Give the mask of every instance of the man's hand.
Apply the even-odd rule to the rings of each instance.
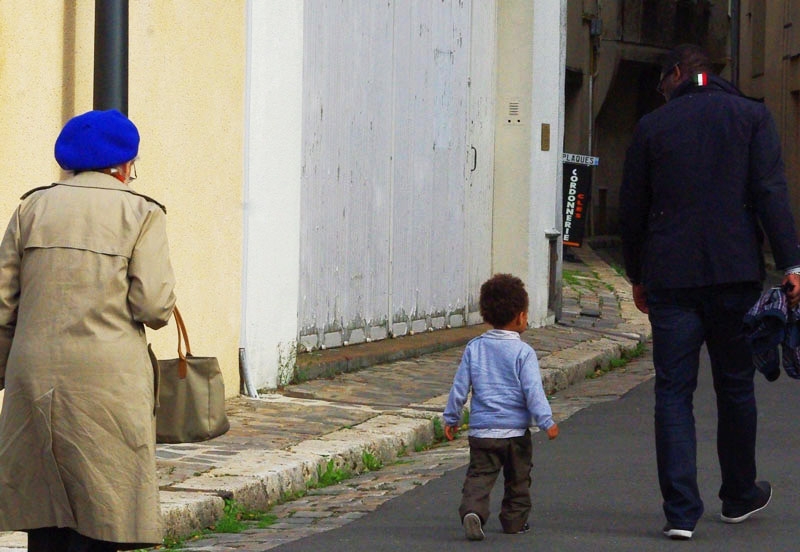
[[[448,441],[453,441],[458,431],[458,427],[457,426],[445,425],[444,432],[446,437]]]
[[[638,310],[645,314],[649,314],[649,309],[647,304],[645,286],[642,284],[632,284],[632,290],[634,303]]]
[[[800,301],[800,274],[788,274],[783,279],[782,284],[790,306],[793,307],[797,305]]]
[[[555,424],[549,428],[546,432],[549,439],[552,440],[558,437],[559,433],[559,428],[557,424]]]

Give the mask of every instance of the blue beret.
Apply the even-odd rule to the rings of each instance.
[[[137,157],[140,138],[137,128],[127,117],[117,110],[100,111],[94,110],[74,117],[67,122],[55,142],[55,159],[64,170],[78,171],[109,168],[129,161]]]

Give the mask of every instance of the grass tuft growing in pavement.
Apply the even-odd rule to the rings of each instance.
[[[317,481],[313,483],[310,483],[306,486],[310,489],[315,488],[322,488],[338,484],[352,476],[351,472],[335,467],[334,459],[330,459],[327,463],[324,471],[319,465],[317,469],[318,476]]]
[[[581,285],[580,281],[577,276],[577,272],[569,270],[562,270],[562,278],[563,282],[573,287],[577,287],[577,286]]]
[[[562,282],[580,294],[581,289],[594,292],[599,281],[599,275],[594,270],[590,273],[580,271],[566,270],[562,270]]]
[[[445,440],[445,435],[443,425],[441,419],[438,417],[433,417],[432,421],[434,432],[434,438],[435,442],[440,442]]]
[[[371,453],[366,450],[362,452],[362,460],[364,467],[365,471],[376,471],[380,470],[383,466],[382,461]]]
[[[185,543],[197,540],[214,533],[238,533],[254,526],[258,528],[265,528],[273,524],[277,520],[276,516],[265,511],[253,510],[247,508],[232,499],[226,499],[223,509],[223,516],[213,525],[206,529],[197,531],[186,537],[165,536],[162,544],[159,548],[171,550],[178,550],[184,547]]]
[[[628,364],[632,360],[644,354],[646,350],[646,346],[642,343],[638,343],[635,347],[627,350],[623,350],[620,357],[611,359],[607,365],[603,366],[597,366],[594,371],[586,376],[588,379],[592,379],[600,377],[613,370],[621,368]]]

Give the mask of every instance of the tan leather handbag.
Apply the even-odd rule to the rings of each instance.
[[[230,428],[225,409],[225,392],[222,374],[216,357],[198,357],[192,355],[187,331],[179,310],[175,306],[173,314],[178,330],[178,358],[157,361],[160,374],[158,380],[158,398],[156,411],[157,433],[157,443],[180,443],[204,441],[224,434]],[[182,343],[185,343],[186,355],[183,354]]]

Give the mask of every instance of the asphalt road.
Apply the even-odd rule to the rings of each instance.
[[[641,385],[618,400],[590,406],[563,422],[560,439],[548,443],[542,434],[534,435],[534,466],[532,531],[526,535],[503,535],[496,515],[499,509],[500,492],[493,495],[492,517],[485,527],[486,539],[481,542],[468,542],[464,538],[457,513],[464,468],[455,469],[442,477],[386,503],[373,513],[343,527],[284,545],[274,550],[381,551],[415,550],[436,551],[479,549],[574,551],[656,551],[689,548],[702,551],[751,552],[767,550],[773,552],[800,550],[800,425],[797,414],[800,383],[783,375],[777,382],[769,384],[757,374],[757,389],[759,404],[759,477],[772,481],[775,496],[768,508],[741,525],[728,525],[719,521],[720,502],[717,498],[719,479],[715,445],[715,406],[707,363],[701,369],[701,378],[695,401],[698,435],[699,485],[707,508],[691,542],[669,541],[660,532],[664,522],[656,478],[652,422],[652,381]],[[501,479],[494,490],[503,488]]]

